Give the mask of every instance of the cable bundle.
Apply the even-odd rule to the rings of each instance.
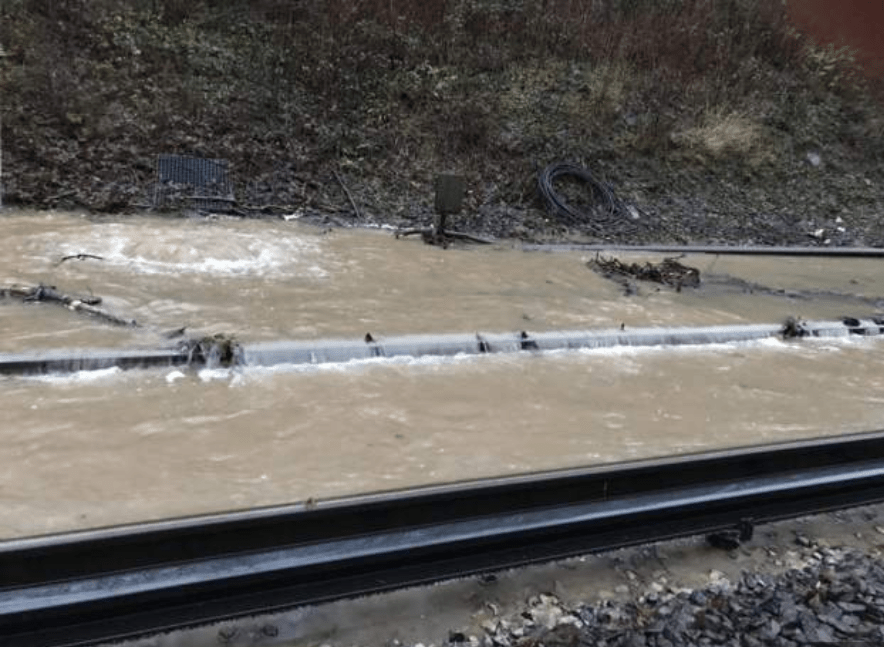
[[[624,204],[616,195],[610,187],[596,179],[589,170],[579,165],[567,163],[553,163],[545,168],[540,174],[538,180],[538,188],[549,210],[567,225],[585,227],[597,235],[633,232],[636,226],[629,220],[627,209]],[[554,181],[563,177],[575,178],[589,185],[593,199],[591,211],[584,211],[568,203],[554,188]]]

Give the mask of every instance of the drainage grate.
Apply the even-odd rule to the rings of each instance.
[[[185,206],[203,211],[222,212],[231,210],[235,202],[232,187],[228,175],[228,161],[223,159],[210,159],[172,155],[159,155],[157,159],[157,183],[153,200],[155,208]]]

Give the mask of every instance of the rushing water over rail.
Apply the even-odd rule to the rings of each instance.
[[[877,260],[687,256],[682,262],[698,267],[702,276],[734,277],[744,282],[725,292],[706,285],[679,293],[644,285],[633,295],[587,269],[583,253],[528,254],[506,247],[440,250],[378,232],[321,230],[283,221],[206,221],[154,218],[89,219],[65,213],[5,214],[0,242],[0,283],[55,285],[68,292],[99,295],[108,311],[139,321],[139,328],[119,328],[50,304],[0,301],[0,353],[17,355],[102,348],[111,353],[175,346],[160,333],[187,325],[186,336],[232,334],[243,347],[247,365],[230,368],[169,366],[127,372],[111,367],[67,375],[0,376],[0,435],[4,443],[0,488],[5,514],[0,534],[7,537],[247,507],[776,440],[884,428],[884,363],[881,337],[845,334],[841,316],[871,314],[884,296],[884,275]],[[810,321],[834,321],[841,335],[790,340],[777,337],[678,347],[600,346],[654,329],[771,326],[791,315]],[[330,340],[351,340],[339,346],[370,357],[329,364],[292,364],[297,353]],[[522,330],[539,346],[562,330],[597,334],[596,348],[524,352]],[[398,354],[452,330],[454,347],[477,354],[406,356]],[[103,257],[60,262],[61,257],[81,253]]]
[[[449,357],[495,353],[634,347],[701,345],[751,341],[781,336],[804,337],[843,337],[851,334],[874,336],[884,333],[884,321],[847,318],[837,322],[793,322],[792,326],[780,324],[768,324],[675,328],[656,328],[571,331],[556,331],[532,334],[526,332],[464,335],[416,335],[377,340],[369,336],[361,340],[282,341],[258,343],[236,348],[225,362],[218,360],[221,354],[211,347],[195,358],[192,349],[114,351],[107,349],[65,354],[65,351],[13,354],[0,354],[0,374],[38,374],[60,372],[92,371],[110,368],[153,368],[196,364],[210,368],[237,366],[261,366],[341,363],[378,358],[413,357]]]

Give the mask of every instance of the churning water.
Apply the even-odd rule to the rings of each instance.
[[[787,341],[774,339],[702,346],[624,348],[424,358],[374,358],[322,365],[247,366],[234,369],[107,370],[0,380],[2,538],[506,474],[884,427],[884,342],[874,336]],[[5,212],[0,247],[0,285],[48,283],[67,293],[99,295],[107,311],[139,321],[139,328],[119,328],[51,304],[0,300],[0,351],[168,346],[162,332],[187,325],[189,334],[230,333],[245,344],[412,334],[531,332],[601,328],[776,323],[791,315],[817,319],[871,315],[884,291],[880,261],[856,259],[687,257],[708,281],[698,290],[671,291],[642,286],[634,296],[588,270],[582,253],[526,253],[508,246],[441,250],[379,231],[325,231],[294,222],[141,218],[91,219],[68,213]],[[64,260],[78,254],[100,256]]]

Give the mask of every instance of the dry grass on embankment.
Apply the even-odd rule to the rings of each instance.
[[[510,0],[344,0],[264,1],[6,0],[2,7],[4,162],[7,201],[45,205],[68,190],[89,207],[112,210],[139,199],[152,178],[154,155],[167,151],[231,159],[242,200],[295,204],[312,191],[310,181],[334,168],[345,174],[366,210],[386,219],[405,214],[414,200],[425,200],[433,174],[441,168],[460,169],[475,188],[469,208],[499,203],[533,209],[535,168],[558,158],[590,162],[636,201],[652,202],[663,191],[698,191],[694,176],[719,168],[734,178],[760,177],[782,186],[791,172],[781,162],[823,148],[842,162],[875,169],[884,151],[881,111],[850,64],[849,53],[815,48],[791,28],[780,0]]]

